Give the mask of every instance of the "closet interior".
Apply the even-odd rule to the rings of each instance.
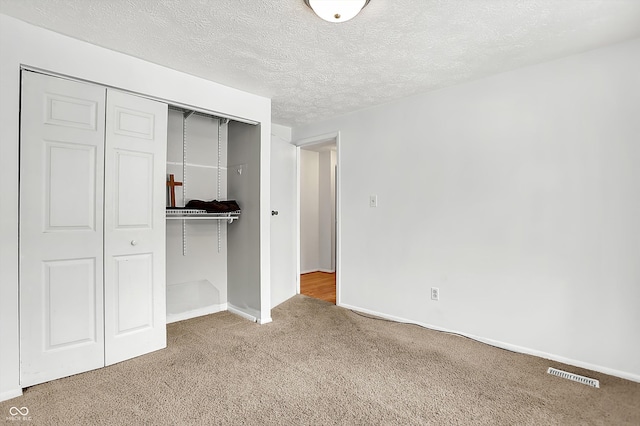
[[[234,144],[243,145],[243,141],[233,141],[234,128],[252,127],[256,126],[205,113],[170,106],[168,113],[167,152],[167,198],[166,245],[167,323],[174,322],[229,309],[234,310],[235,304],[229,302],[228,292],[230,273],[238,273],[237,268],[229,267],[229,236],[231,228],[246,228],[252,212],[252,206],[258,205],[250,200],[250,186],[247,177],[251,166],[244,156],[233,155],[239,151],[233,148]],[[237,211],[211,213],[204,210],[197,211],[189,208],[189,203],[195,200],[207,202],[233,200],[240,206]],[[235,264],[241,263],[244,268],[250,267],[248,259],[242,260],[247,255],[240,240],[240,253],[235,253]],[[249,306],[246,300],[238,299],[240,308]],[[243,279],[236,285],[245,286],[247,281]],[[229,167],[229,159],[235,160],[235,166]],[[242,239],[242,231],[235,234]],[[250,314],[244,309],[238,313]]]

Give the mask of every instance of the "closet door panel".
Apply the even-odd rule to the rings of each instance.
[[[165,224],[166,176],[165,174],[168,105],[113,90],[108,90],[107,101],[105,184],[106,201],[105,222],[105,357],[107,365],[166,347]]]
[[[115,150],[116,162],[116,176],[117,182],[115,200],[116,222],[115,229],[134,228],[153,229],[153,180],[154,176],[153,169],[154,156],[146,153],[135,153],[119,150]]]
[[[95,131],[98,126],[98,120],[102,118],[97,116],[98,108],[98,103],[88,99],[76,98],[67,96],[57,93],[47,93],[44,95],[45,103],[45,124],[56,126],[60,128],[68,127],[72,127],[84,130]]]
[[[114,314],[117,320],[116,335],[120,335],[142,331],[153,327],[153,253],[147,253],[131,256],[114,256],[114,263],[116,270],[114,288],[116,295],[116,307],[118,311]]]
[[[98,315],[102,316],[102,312],[97,312],[95,301],[96,259],[93,258],[43,262],[44,270],[44,287],[45,297],[44,316],[49,319],[50,326],[46,332],[46,350],[58,349],[66,346],[79,345],[87,343],[92,344],[96,342]]]
[[[20,313],[21,385],[25,387],[104,366],[103,301],[103,198],[104,122],[105,88],[24,71],[22,75],[20,186]]]
[[[45,141],[45,177],[46,185],[45,192],[46,202],[45,229],[50,232],[74,230],[95,230],[95,222],[96,216],[95,207],[97,203],[96,196],[96,146]],[[71,163],[74,167],[70,168]]]

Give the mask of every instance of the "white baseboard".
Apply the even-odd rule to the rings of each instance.
[[[228,311],[258,324],[266,324],[273,321],[270,316],[266,318],[260,318],[259,313],[250,308],[244,308],[242,309],[227,303],[222,304],[213,305],[184,312],[177,314],[167,314],[167,324],[202,316],[224,311]]]
[[[242,309],[230,304],[227,304],[227,310],[232,313],[254,322],[258,322],[258,319],[257,312],[249,308],[242,308]]]
[[[301,271],[300,273],[301,275],[310,273],[319,272],[330,273],[334,273],[336,272],[334,268],[334,270],[320,268],[316,269]]]
[[[7,391],[0,393],[0,402],[15,398],[23,395],[22,388],[18,388],[13,390]]]
[[[341,302],[338,306],[355,311],[402,323],[418,325],[432,330],[456,334],[493,346],[515,352],[535,356],[549,360],[582,368],[625,379],[636,382],[640,382],[640,375],[613,369],[606,367],[592,364],[532,349],[481,337],[424,323],[390,315],[342,303]]]
[[[253,309],[249,308],[239,308],[230,304],[228,304],[227,310],[230,312],[247,319],[253,322],[260,324],[266,324],[272,322],[272,318],[269,316],[264,318],[260,317],[259,312]]]
[[[167,314],[167,324],[185,320],[201,316],[215,313],[225,311],[227,310],[227,303],[222,304],[212,305],[188,311],[175,314]]]

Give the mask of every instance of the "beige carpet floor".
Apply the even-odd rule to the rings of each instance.
[[[258,325],[225,312],[168,325],[168,349],[101,369],[31,387],[21,397],[0,403],[0,421],[24,424],[10,419],[10,407],[29,407],[30,424],[73,425],[109,424],[120,425],[154,424],[163,425],[200,424],[293,425],[408,425],[413,424],[456,425],[640,425],[640,384],[530,356],[512,353],[460,337],[408,325],[367,318],[328,303],[302,296],[297,296],[273,310],[273,324]],[[549,365],[601,380],[599,389],[548,375],[546,371]]]

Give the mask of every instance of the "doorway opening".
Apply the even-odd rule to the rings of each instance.
[[[319,299],[336,305],[336,276],[335,272],[332,273],[316,271],[316,272],[305,273],[300,275],[300,294]]]
[[[334,304],[339,304],[339,199],[338,188],[339,168],[338,163],[339,133],[308,139],[298,144],[297,166],[298,178],[298,293],[327,301]]]

